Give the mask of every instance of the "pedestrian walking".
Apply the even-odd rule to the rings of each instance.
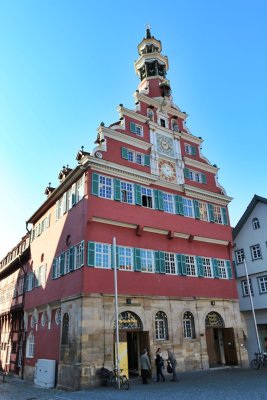
[[[168,351],[168,357],[167,361],[171,362],[169,363],[171,364],[173,377],[171,381],[178,381],[177,374],[176,375],[176,370],[177,362],[175,357],[174,354],[171,349],[166,350]]]
[[[140,358],[141,370],[142,383],[145,384],[149,383],[148,382],[148,378],[149,372],[151,369],[151,367],[147,352],[147,351],[145,348],[144,351]]]
[[[156,369],[157,375],[157,380],[155,381],[159,382],[161,377],[164,382],[165,380],[165,378],[162,372],[162,370],[164,367],[164,362],[161,351],[161,348],[158,348],[156,353],[155,360]]]

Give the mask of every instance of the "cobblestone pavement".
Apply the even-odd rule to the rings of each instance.
[[[73,392],[66,392],[53,389],[44,389],[14,377],[7,377],[5,384],[0,379],[0,400],[118,400],[122,399],[127,400],[165,400],[169,399],[190,400],[242,400],[246,399],[251,400],[267,400],[267,370],[257,370],[233,368],[207,371],[190,372],[179,374],[180,382],[171,382],[168,375],[166,382],[156,382],[152,381],[147,385],[142,385],[141,379],[130,380],[130,390],[126,391],[105,387]]]

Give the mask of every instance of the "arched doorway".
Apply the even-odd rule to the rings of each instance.
[[[124,358],[124,363],[126,362],[128,370],[123,371],[130,376],[139,375],[140,367],[140,355],[144,348],[148,349],[149,343],[149,332],[143,331],[143,325],[141,320],[138,315],[131,311],[124,311],[119,314],[118,318],[120,347],[119,352],[121,352],[121,357],[119,358]],[[114,342],[115,340],[115,333],[114,335]],[[115,330],[115,324],[114,327]]]
[[[220,314],[213,311],[208,313],[205,319],[205,327],[207,347],[207,351],[209,358],[209,363],[210,367],[215,367],[221,365],[237,365],[237,356],[235,344],[234,333],[233,328],[225,328],[224,321]]]

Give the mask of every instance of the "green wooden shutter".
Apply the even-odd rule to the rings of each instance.
[[[186,256],[182,254],[180,254],[181,264],[181,274],[183,275],[187,275],[186,264]]]
[[[121,195],[120,180],[118,179],[114,179],[114,200],[120,201],[121,199]]]
[[[189,169],[188,168],[184,168],[184,177],[188,179],[189,179]]]
[[[144,165],[149,167],[150,165],[150,155],[144,155]]]
[[[136,133],[136,124],[132,122],[130,122],[130,130],[132,133]]]
[[[221,207],[222,215],[223,224],[226,225],[230,224],[229,223],[228,220],[227,209],[225,207]]]
[[[52,279],[55,279],[56,277],[56,260],[57,262],[56,258],[53,259],[52,268]]]
[[[121,151],[122,158],[128,160],[128,149],[124,147],[123,148],[122,146]]]
[[[153,190],[154,204],[154,208],[157,209],[158,209],[159,205],[158,198],[158,190]]]
[[[138,205],[142,205],[141,190],[141,186],[137,184],[134,185],[135,191],[135,204]]]
[[[197,266],[197,268],[198,276],[203,277],[204,275],[203,268],[203,264],[202,257],[196,256]]]
[[[158,191],[158,209],[163,211],[164,210],[163,197],[163,192],[159,190]]]
[[[228,260],[225,261],[226,266],[228,279],[232,279],[233,277],[233,275],[230,261]]]
[[[159,255],[159,251],[155,251],[154,253],[155,267],[155,272],[158,273],[160,272],[160,266]]]
[[[201,173],[201,181],[203,184],[207,184],[207,178],[205,174]]]
[[[214,222],[214,214],[213,205],[209,203],[208,204],[208,208],[209,220],[210,222]]]
[[[96,196],[98,196],[99,192],[99,175],[97,173],[93,173],[92,176],[92,194]]]
[[[183,199],[182,196],[175,195],[175,208],[176,214],[183,215],[184,215],[183,203]]]
[[[165,267],[165,253],[161,251],[159,251],[159,266],[160,270],[159,272],[163,274],[165,274],[166,270]]]
[[[93,267],[95,266],[95,242],[88,242],[88,250],[87,259],[88,257],[87,264],[88,266]]]
[[[84,266],[84,249],[85,251],[84,245],[84,241],[82,241],[81,244],[81,266]]]
[[[134,248],[134,271],[141,271],[141,250],[137,248]]]
[[[177,273],[178,275],[182,275],[182,271],[181,258],[181,254],[176,254],[176,259],[177,269]]]
[[[219,278],[218,263],[217,259],[212,259],[213,271],[214,276],[215,278]]]
[[[191,148],[191,155],[196,155],[196,146],[190,146]]]
[[[60,256],[60,274],[61,276],[64,275],[64,265],[65,257],[65,253],[62,253]]]
[[[198,200],[193,200],[194,207],[195,217],[196,219],[200,219],[200,215],[199,204]]]
[[[74,247],[70,247],[69,252],[69,270],[72,271],[74,270]]]

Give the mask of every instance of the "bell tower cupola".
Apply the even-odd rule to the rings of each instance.
[[[139,90],[151,86],[154,88],[153,93],[149,90],[151,97],[160,97],[158,96],[166,97],[170,96],[171,92],[169,82],[166,78],[166,75],[169,68],[167,56],[161,55],[162,48],[161,41],[152,36],[149,24],[146,29],[146,35],[138,46],[139,58],[136,60],[134,65],[136,74],[138,75],[140,79]],[[155,93],[156,87],[157,89]]]

